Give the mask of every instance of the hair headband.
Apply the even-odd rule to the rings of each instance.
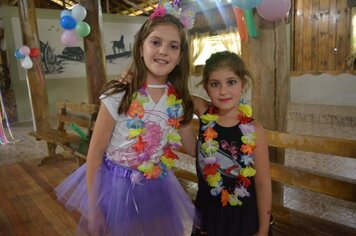
[[[182,13],[182,9],[178,7],[179,3],[179,0],[174,0],[172,4],[168,2],[163,4],[162,6],[161,1],[158,6],[154,11],[148,18],[152,20],[158,17],[162,17],[168,14],[173,16],[177,18],[181,22],[184,27],[184,28],[188,29],[188,30],[192,28],[194,23],[195,14],[194,12],[190,10],[184,11]]]

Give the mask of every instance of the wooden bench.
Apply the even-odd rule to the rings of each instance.
[[[32,132],[28,134],[39,140],[43,140],[47,142],[48,156],[42,159],[41,164],[43,164],[57,160],[64,156],[55,152],[58,145],[76,158],[78,165],[80,165],[85,162],[85,157],[87,153],[90,138],[92,134],[95,121],[99,109],[99,105],[64,101],[58,101],[56,104],[58,113],[57,114],[57,127],[48,130]]]
[[[309,171],[304,169],[288,167],[282,164],[270,163],[272,181],[277,182],[285,186],[295,187],[304,191],[310,191],[323,194],[354,203],[356,203],[356,181],[324,175],[315,171]],[[272,210],[272,214],[274,218],[273,235],[330,235],[356,235],[356,228],[350,227],[317,217],[306,214],[283,206],[283,203],[273,203]],[[299,135],[267,130],[265,130],[266,137],[269,147],[285,148],[307,152],[334,155],[340,157],[356,158],[356,140],[351,140],[332,138],[304,135]],[[175,173],[178,179],[184,181],[197,182],[196,174],[185,170],[176,168]],[[199,124],[197,120],[193,120],[194,128],[197,132]],[[190,187],[189,189],[197,190]]]

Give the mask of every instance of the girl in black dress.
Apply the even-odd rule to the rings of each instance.
[[[263,127],[259,123],[252,119],[252,109],[240,98],[248,87],[250,75],[240,57],[234,53],[225,51],[213,54],[206,62],[203,72],[203,79],[201,83],[211,99],[210,103],[198,97],[194,97],[194,104],[195,112],[200,118],[200,128],[197,149],[197,160],[196,165],[199,187],[196,199],[196,205],[201,215],[202,225],[195,229],[195,235],[223,236],[268,235],[272,194],[269,167],[268,147],[264,135]]]

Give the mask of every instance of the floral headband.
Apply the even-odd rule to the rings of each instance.
[[[194,12],[190,10],[184,11],[182,13],[182,9],[178,7],[178,1],[175,0],[172,4],[168,2],[163,5],[159,4],[159,5],[149,17],[150,20],[154,19],[158,17],[162,17],[168,14],[173,16],[177,18],[183,24],[184,28],[188,29],[188,30],[192,28],[194,23],[195,14]]]

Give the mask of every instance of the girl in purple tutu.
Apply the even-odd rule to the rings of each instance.
[[[67,208],[78,211],[82,214],[77,230],[78,235],[153,236],[175,236],[190,235],[195,214],[194,206],[175,177],[170,170],[178,156],[173,152],[181,142],[188,153],[194,156],[196,139],[190,123],[193,112],[193,104],[188,88],[188,80],[190,64],[188,50],[187,28],[191,28],[193,14],[189,12],[181,12],[177,6],[167,3],[163,6],[159,6],[142,26],[136,36],[133,48],[133,61],[129,71],[133,82],[127,85],[114,80],[107,84],[101,97],[102,102],[89,148],[86,163],[79,168],[55,189],[58,198]]]

